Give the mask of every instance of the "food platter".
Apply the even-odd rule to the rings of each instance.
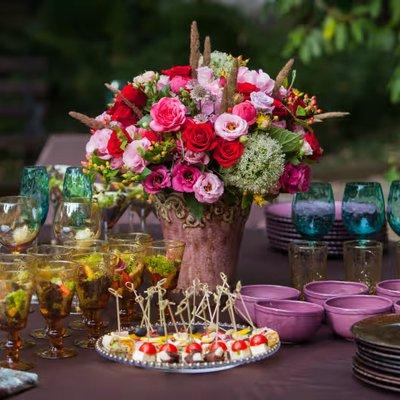
[[[114,353],[105,347],[103,343],[103,339],[105,335],[101,336],[96,343],[96,351],[103,357],[107,359],[124,365],[166,372],[188,374],[193,374],[217,372],[234,368],[243,365],[260,361],[270,357],[276,353],[280,347],[280,343],[279,339],[273,346],[267,348],[263,353],[235,360],[228,359],[224,361],[187,363],[180,360],[180,362],[170,363],[151,361],[135,361],[131,355]],[[227,324],[220,324],[221,327],[227,330],[232,328],[232,326]],[[200,329],[204,328],[204,324],[200,323],[196,326]],[[237,328],[242,329],[247,327],[238,324]],[[168,324],[168,329],[172,328],[172,324]]]

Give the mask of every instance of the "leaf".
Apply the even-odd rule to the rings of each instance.
[[[244,194],[242,198],[241,205],[242,209],[246,209],[250,207],[253,201],[253,194],[251,193],[246,193],[248,194]]]
[[[364,38],[364,34],[363,29],[364,24],[363,20],[359,19],[351,23],[350,26],[351,33],[356,43],[362,43]]]
[[[336,25],[336,20],[331,16],[327,16],[324,22],[323,33],[323,38],[327,41],[331,41],[333,38],[335,33]]]
[[[336,49],[340,51],[345,49],[347,38],[347,27],[345,23],[338,23],[336,28],[335,39],[335,43]]]
[[[272,125],[268,130],[269,133],[272,138],[278,141],[282,148],[282,151],[286,153],[290,152],[294,152],[299,150],[302,144],[301,136],[294,132],[289,131],[289,130],[278,127]]]
[[[306,116],[306,111],[303,107],[299,106],[298,106],[296,110],[296,116]]]
[[[146,114],[136,123],[143,128],[147,128],[148,127],[151,120],[151,116],[148,114]]]
[[[138,180],[141,181],[145,179],[146,177],[150,175],[152,171],[148,168],[147,167],[140,173],[142,174],[138,175]]]
[[[194,195],[188,193],[184,193],[184,197],[186,205],[188,208],[191,214],[198,220],[199,220],[203,217],[204,211],[204,206],[202,203],[198,202],[194,196]]]

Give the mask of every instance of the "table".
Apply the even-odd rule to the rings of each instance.
[[[355,347],[353,343],[334,337],[327,326],[323,326],[317,334],[310,342],[299,345],[284,345],[276,355],[262,362],[214,374],[194,375],[169,374],[127,367],[102,359],[95,351],[81,350],[76,358],[61,360],[43,360],[34,355],[35,349],[23,350],[23,358],[35,362],[40,381],[40,386],[14,397],[19,400],[42,400],[46,399],[69,400],[83,400],[95,398],[99,400],[122,399],[192,399],[271,399],[276,400],[305,399],[310,400],[365,399],[369,400],[399,398],[395,394],[374,389],[361,384],[352,376],[351,367]],[[289,284],[288,255],[269,249],[264,231],[255,229],[246,229],[243,241],[238,272],[238,276],[244,284],[260,283]],[[329,260],[329,278],[344,278],[343,268],[341,259]],[[390,258],[386,256],[384,262],[384,277],[394,276],[394,266]],[[36,312],[31,315],[28,330],[41,326],[43,321],[40,315]],[[66,343],[71,345],[71,338],[67,338]],[[115,308],[110,307],[110,316]]]

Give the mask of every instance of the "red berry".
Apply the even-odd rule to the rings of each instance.
[[[221,341],[216,341],[218,342],[213,342],[211,346],[210,347],[210,351],[214,351],[218,349],[218,348],[222,348],[222,350],[227,351],[227,347],[225,343]]]
[[[160,349],[160,351],[163,351],[173,353],[177,353],[178,351],[177,347],[175,345],[168,343],[166,344],[164,344]]]
[[[246,350],[248,347],[247,343],[243,340],[236,340],[232,345],[232,351],[238,352],[239,351]]]
[[[202,350],[202,349],[201,345],[195,342],[193,342],[186,346],[185,351],[185,352],[189,354],[192,353],[197,352],[201,352]]]
[[[140,351],[148,355],[155,355],[157,352],[156,347],[151,343],[145,343],[140,346],[139,351]]]
[[[257,346],[263,344],[268,344],[268,340],[267,339],[264,335],[260,334],[256,334],[250,338],[250,346]]]

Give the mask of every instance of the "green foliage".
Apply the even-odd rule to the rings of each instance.
[[[272,125],[268,130],[270,136],[274,139],[280,144],[281,148],[284,153],[295,152],[299,151],[301,147],[302,141],[300,135],[289,130],[278,127]]]
[[[193,194],[185,193],[184,196],[185,202],[191,214],[198,220],[199,220],[203,217],[204,211],[204,205],[196,200]]]

